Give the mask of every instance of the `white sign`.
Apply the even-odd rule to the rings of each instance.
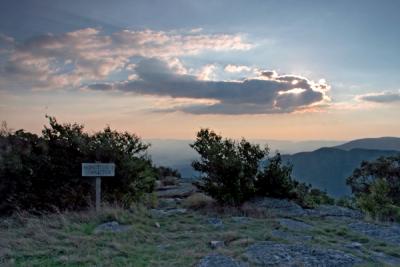
[[[82,163],[82,176],[94,177],[98,177],[115,176],[115,164],[113,163]]]

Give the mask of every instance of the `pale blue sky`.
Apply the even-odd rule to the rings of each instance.
[[[346,139],[365,136],[400,135],[400,127],[395,115],[400,112],[400,52],[400,1],[393,0],[371,1],[296,1],[292,0],[268,1],[197,1],[191,0],[169,1],[117,1],[3,0],[0,4],[0,74],[0,106],[1,118],[15,126],[35,130],[41,127],[44,113],[50,113],[67,120],[71,119],[86,123],[92,130],[108,123],[118,128],[136,131],[147,137],[162,137],[161,128],[133,118],[140,116],[146,121],[167,117],[175,131],[168,131],[167,138],[189,138],[198,126],[213,126],[230,135],[249,135],[254,138],[295,139]],[[91,45],[105,43],[105,37],[113,39],[109,49],[127,49],[130,39],[121,45],[114,35],[126,31],[165,33],[171,42],[169,50],[162,47],[150,52],[148,47],[132,47],[148,51],[113,54],[109,59],[121,60],[117,68],[107,58],[103,69],[90,70],[98,62],[84,62],[84,75],[76,64],[88,56],[88,49],[84,53],[74,51],[64,52],[68,48],[45,54],[38,47],[60,41],[65,34],[88,28],[97,29]],[[221,95],[220,84],[227,81],[255,78],[262,70],[274,70],[281,76],[305,77],[309,83],[304,89],[315,94],[315,85],[323,78],[330,87],[322,95],[298,99],[283,100],[284,106],[276,106],[271,98],[266,103],[246,102]],[[211,65],[209,79],[217,82],[213,96],[201,94],[202,99],[221,101],[220,105],[209,109],[217,115],[208,115],[203,106],[199,110],[196,101],[191,108],[176,108],[176,102],[188,97],[199,101],[200,96],[165,88],[150,88],[166,84],[166,80],[148,81],[146,85],[132,83],[128,86],[121,86],[135,71],[127,66],[151,57],[169,63],[177,59],[187,72],[179,72],[174,64],[169,75],[175,79],[199,79],[193,89],[213,87],[210,83],[201,83],[205,78],[199,74]],[[81,91],[83,86],[114,83],[112,92]],[[224,70],[229,65],[246,66],[252,70],[232,73]],[[249,129],[240,134],[238,122],[243,120],[249,123]],[[276,127],[271,130],[257,126],[261,119]],[[32,57],[41,72],[35,76],[30,67]],[[102,105],[108,101],[108,111],[95,112],[97,105]],[[153,112],[160,104],[174,113]],[[171,52],[173,42],[182,42],[184,47],[177,46],[179,51]],[[228,39],[236,43],[212,49]],[[237,97],[252,91],[247,86],[240,92]],[[334,128],[327,132],[319,127],[326,124]],[[18,116],[25,111],[29,113],[29,119],[23,119]],[[82,104],[72,109],[67,100]],[[183,120],[189,120],[178,128],[172,125]],[[90,35],[79,33],[79,43]],[[74,77],[56,76],[74,71]],[[295,134],[282,133],[282,124],[290,131]],[[77,41],[68,39],[65,44],[73,46]],[[198,36],[203,36],[201,45],[196,46]],[[283,91],[275,92],[279,103]],[[105,50],[96,51],[96,56],[102,57]],[[50,38],[40,38],[46,34],[52,34]],[[310,108],[317,111],[302,113]],[[232,102],[237,106],[232,113]],[[136,122],[136,127],[130,126],[132,121]],[[343,129],[340,134],[333,129]],[[207,40],[215,42],[210,46]],[[150,38],[159,38],[153,34]]]

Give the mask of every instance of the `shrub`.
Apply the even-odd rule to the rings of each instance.
[[[268,149],[261,149],[259,145],[253,145],[243,139],[238,143],[230,139],[224,139],[219,135],[208,129],[201,129],[197,134],[197,140],[190,146],[200,154],[201,159],[193,162],[192,165],[195,170],[201,172],[203,176],[200,183],[196,183],[196,186],[222,204],[238,205],[254,196],[256,190],[255,185],[255,181],[259,166],[260,160],[264,158],[268,153]]]
[[[352,175],[347,178],[347,184],[351,186],[352,191],[356,198],[357,205],[371,217],[380,220],[400,220],[400,155],[396,156],[382,157],[373,162],[362,162],[360,168],[355,169]]]
[[[381,157],[375,161],[371,162],[366,161],[362,162],[360,167],[354,170],[352,175],[347,178],[347,183],[351,188],[352,192],[357,196],[364,193],[371,193],[371,185],[378,179],[382,179],[386,181],[388,187],[387,196],[396,204],[400,204],[400,155],[397,156]]]
[[[356,201],[356,199],[354,197],[346,196],[337,199],[335,204],[338,206],[339,206],[351,209],[357,209],[358,207]]]
[[[310,207],[321,204],[333,204],[334,200],[328,196],[326,192],[311,188],[311,185],[307,185],[296,181],[291,176],[293,166],[284,164],[279,153],[267,160],[264,167],[260,168],[262,162],[268,155],[268,148],[261,149],[259,145],[253,145],[243,139],[238,143],[230,139],[224,139],[219,135],[208,129],[203,129],[198,132],[196,141],[191,145],[201,156],[200,160],[192,162],[192,165],[195,170],[202,173],[202,179],[196,184],[198,188],[219,202],[218,204],[239,205],[245,201],[256,196],[265,196],[279,198],[287,198],[296,200],[301,206]]]
[[[324,205],[322,204],[330,205],[334,205],[335,203],[335,199],[329,196],[326,191],[323,191],[315,188],[311,188],[309,193],[308,196],[309,202],[313,203],[317,205]]]
[[[161,180],[166,177],[171,176],[179,178],[182,178],[181,175],[178,170],[163,166],[160,166],[156,168],[157,170],[157,175],[159,180]]]
[[[291,176],[292,170],[292,166],[288,165],[283,165],[281,157],[278,152],[274,157],[270,158],[265,166],[263,171],[259,172],[255,183],[257,194],[260,195],[273,197],[280,198],[291,198],[294,192],[295,184]]]
[[[368,214],[371,218],[379,220],[385,220],[398,221],[400,218],[400,207],[394,205],[392,200],[388,196],[389,190],[389,186],[387,182],[383,179],[379,179],[372,182],[370,186],[370,194],[360,194],[357,199],[357,203],[360,208]]]
[[[118,202],[127,206],[134,201],[141,199],[144,194],[153,190],[155,177],[155,173],[150,161],[145,153],[148,147],[134,134],[116,132],[107,127],[102,131],[90,135],[84,132],[82,125],[74,124],[59,124],[54,117],[49,117],[49,127],[45,127],[41,136],[20,130],[15,132],[2,132],[0,146],[0,213],[11,212],[16,209],[32,210],[79,209],[87,207],[91,204],[92,187],[91,179],[81,177],[81,162],[114,162],[116,166],[116,176],[102,179],[102,197],[109,202]]]
[[[196,209],[200,209],[205,208],[211,205],[214,201],[212,198],[204,194],[200,193],[195,193],[191,195],[183,201],[183,206],[187,208]]]

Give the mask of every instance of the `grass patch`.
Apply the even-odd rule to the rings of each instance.
[[[283,227],[273,218],[257,217],[233,218],[231,214],[238,215],[232,211],[222,213],[198,211],[193,211],[183,214],[160,217],[153,217],[149,211],[141,207],[128,211],[117,207],[105,208],[100,214],[91,211],[38,216],[20,214],[0,221],[0,265],[9,266],[152,266],[194,266],[204,256],[216,252],[236,258],[241,259],[248,246],[256,242],[269,240],[284,243],[290,243],[290,241],[273,237],[270,233],[277,229],[290,233],[290,229]],[[335,221],[319,219],[308,222],[315,227],[311,230],[296,231],[296,235],[312,235],[314,238],[306,243],[321,247],[337,249],[367,259],[370,251],[380,252],[396,257],[400,257],[399,247],[386,244],[385,242],[370,239],[354,232],[343,226],[338,228]],[[94,230],[97,225],[108,221],[117,221],[121,224],[130,226],[128,232],[95,234]],[[211,240],[224,241],[225,246],[213,251],[209,244]],[[217,217],[223,221],[223,227],[216,227],[207,220],[212,217]],[[346,248],[350,242],[358,242],[363,244],[362,248],[356,251]]]

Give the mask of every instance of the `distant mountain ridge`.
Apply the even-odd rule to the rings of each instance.
[[[319,141],[295,142],[283,141],[253,140],[257,143],[266,143],[272,145],[271,153],[276,149],[284,153],[283,160],[293,164],[293,175],[297,180],[307,182],[320,189],[326,189],[328,193],[336,197],[350,194],[350,189],[345,182],[346,178],[351,175],[354,169],[358,167],[363,160],[371,161],[383,156],[388,156],[400,153],[400,137],[382,137],[380,138],[368,138],[353,140],[345,143],[337,141]],[[199,176],[191,166],[191,161],[199,157],[193,149],[189,147],[190,140],[149,140],[153,145],[150,149],[150,154],[157,165],[169,166],[178,169],[185,178],[194,178]],[[311,152],[304,152],[292,153],[300,150]],[[316,149],[318,145],[324,147]]]
[[[360,166],[362,161],[372,161],[382,156],[392,156],[400,153],[399,151],[393,150],[366,149],[356,148],[349,150],[340,149],[336,147],[324,147],[311,152],[302,152],[291,155],[283,155],[283,160],[293,165],[293,175],[297,180],[311,184],[315,187],[325,190],[332,196],[338,197],[351,194],[350,189],[346,184],[346,178],[351,175],[354,169]]]
[[[400,138],[398,137],[380,137],[378,138],[366,138],[354,140],[348,142],[341,145],[336,146],[333,148],[343,149],[341,150],[362,149],[385,150],[393,150],[400,151]]]

